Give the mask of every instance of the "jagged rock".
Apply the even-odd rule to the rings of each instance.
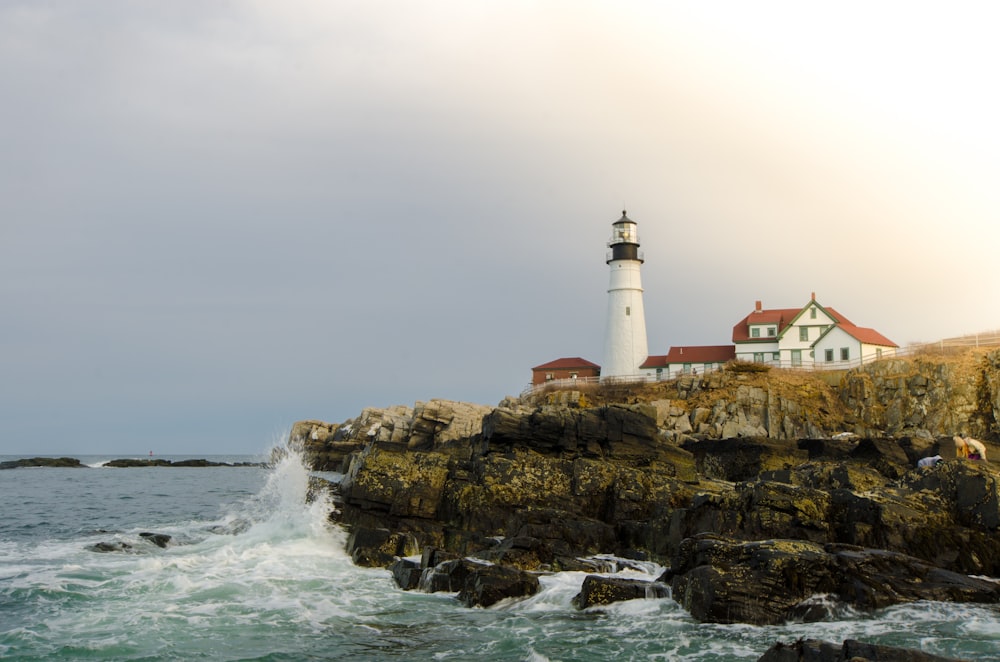
[[[953,658],[947,658],[912,649],[865,643],[854,640],[845,640],[842,644],[810,639],[801,639],[791,644],[777,643],[759,658],[757,662],[961,662]]]
[[[142,532],[138,535],[145,540],[161,548],[166,548],[172,539],[171,535],[148,532]]]
[[[866,436],[903,435],[909,430],[925,430],[936,437],[960,433],[983,437],[990,422],[980,416],[982,402],[980,385],[996,372],[996,367],[990,363],[997,360],[998,352],[968,351],[955,357],[917,356],[911,359],[898,358],[874,362],[845,373],[838,391],[840,399],[859,423],[857,431]]]
[[[370,567],[389,567],[397,557],[407,556],[415,553],[416,542],[410,536],[387,529],[371,529],[360,527],[356,527],[348,538],[347,551],[355,564]]]
[[[500,407],[476,409],[440,401],[383,409],[367,409],[357,419],[335,426],[306,422],[294,429],[317,435],[317,463],[342,443],[339,521],[351,531],[347,549],[359,564],[388,566],[429,546],[433,557],[475,557],[533,572],[566,569],[594,571],[582,558],[605,552],[665,562],[676,558],[694,536],[706,531],[732,538],[732,545],[781,540],[781,548],[765,557],[804,575],[812,564],[865,575],[827,544],[854,545],[910,558],[900,565],[914,576],[939,577],[933,573],[1000,575],[1000,475],[991,463],[954,460],[953,434],[973,434],[990,442],[995,436],[1000,351],[972,361],[973,372],[944,367],[877,368],[828,381],[803,373],[716,373],[647,385],[581,388],[566,396],[504,401]],[[472,573],[474,560],[420,562],[421,586],[456,591],[465,587],[443,573]],[[711,564],[685,578],[692,590],[747,590],[747,602],[772,590],[765,572],[759,585],[717,588]],[[961,379],[969,383],[951,389],[960,400],[975,392],[973,410],[945,416],[915,406],[918,401],[942,406],[951,387],[940,379]],[[916,469],[917,459],[939,453],[948,461],[929,469]],[[884,601],[880,588],[850,599],[851,604]],[[959,589],[949,594],[936,579],[926,584],[951,599],[970,599]],[[410,562],[398,566],[410,586],[417,571]],[[892,434],[871,423],[880,417],[895,420]],[[819,616],[815,604],[792,604],[810,618]],[[906,590],[890,585],[891,600],[912,599]],[[898,405],[876,399],[883,396],[907,401]],[[718,439],[724,430],[746,437]],[[811,557],[820,548],[823,564]],[[864,399],[850,389],[863,387]]]
[[[464,558],[444,561],[423,571],[419,585],[420,589],[426,592],[454,592],[461,591],[465,586],[467,578],[475,571],[488,565],[485,562]]]
[[[102,541],[91,546],[87,549],[97,552],[126,552],[133,549],[132,545],[121,541],[111,542]]]
[[[582,610],[593,606],[610,604],[616,602],[636,599],[669,597],[670,593],[667,586],[658,582],[653,582],[635,579],[590,575],[585,578],[580,591],[573,599],[573,604]]]
[[[394,580],[398,586],[404,590],[413,590],[419,587],[422,571],[421,564],[411,560],[403,558],[397,558],[390,569]]]
[[[802,450],[785,442],[761,438],[747,439],[728,438],[730,439],[693,441],[684,444],[683,448],[694,455],[696,468],[699,473],[709,477],[732,481],[748,480],[754,478],[763,471],[789,468],[807,461],[809,457],[808,451]]]
[[[448,473],[448,457],[437,453],[397,453],[377,445],[371,447],[353,459],[347,475],[341,484],[341,494],[345,502],[367,510],[378,510],[394,517],[433,517],[440,501]]]
[[[865,462],[884,475],[892,479],[898,478],[911,468],[914,464],[895,440],[882,438],[867,438],[859,441],[857,445],[851,452],[850,457],[855,460]]]
[[[993,603],[1000,602],[1000,587],[996,583],[943,570],[904,554],[846,546],[827,546],[806,541],[776,540],[741,542],[709,535],[686,539],[664,579],[670,579],[674,598],[700,622],[774,624],[793,618],[817,616],[806,601],[815,594],[828,594],[858,609],[870,610],[904,602],[923,600]]]
[[[540,586],[537,576],[518,569],[507,566],[490,565],[476,568],[466,577],[463,589],[458,594],[458,600],[469,607],[489,607],[505,599],[531,596],[538,592]]]

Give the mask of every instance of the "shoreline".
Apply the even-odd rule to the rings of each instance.
[[[83,463],[79,459],[71,457],[32,457],[0,462],[0,470],[24,468],[102,468],[106,467],[117,468],[158,467],[254,467],[258,468],[270,466],[265,462],[220,462],[208,460],[203,458],[179,460],[174,461],[160,458],[150,459],[138,459],[122,458],[110,460],[96,467]]]

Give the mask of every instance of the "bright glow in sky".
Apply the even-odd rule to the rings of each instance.
[[[0,453],[219,453],[264,450],[298,418],[344,421],[366,408],[441,397],[493,404],[527,384],[531,366],[566,355],[601,361],[607,283],[605,243],[623,205],[639,224],[650,351],[662,355],[672,345],[728,343],[732,327],[760,298],[767,307],[800,307],[811,296],[902,344],[1000,328],[994,255],[1000,233],[1000,93],[994,82],[1000,47],[993,33],[1000,11],[989,3],[627,2],[114,2],[36,3],[0,3],[0,315]]]

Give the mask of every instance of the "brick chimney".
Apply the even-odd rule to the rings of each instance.
[[[762,301],[760,300],[756,300],[755,303],[755,312],[758,313],[762,312]]]

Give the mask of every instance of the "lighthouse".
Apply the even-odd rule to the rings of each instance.
[[[604,358],[601,368],[601,380],[636,377],[640,375],[639,366],[646,360],[648,353],[640,271],[644,256],[639,251],[639,241],[636,222],[629,219],[623,210],[621,218],[614,222],[606,262],[610,267]]]

